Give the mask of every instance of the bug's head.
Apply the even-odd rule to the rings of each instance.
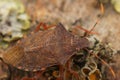
[[[74,40],[74,45],[76,46],[76,50],[80,51],[78,50],[89,47],[89,43],[90,44],[88,40],[89,39],[76,37],[72,40]]]

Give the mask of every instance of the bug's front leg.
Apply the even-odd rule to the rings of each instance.
[[[55,27],[55,25],[51,25],[49,26],[45,24],[47,23],[40,22],[36,28],[35,28],[34,32],[38,32],[40,29],[42,25],[43,30],[46,30],[50,28]]]
[[[59,66],[59,76],[60,74],[59,78],[55,79],[58,80],[64,80],[64,66],[60,65]]]
[[[79,74],[75,71],[71,69],[72,63],[71,59],[70,58],[67,62],[66,66],[68,70],[76,79],[77,80],[79,80]]]

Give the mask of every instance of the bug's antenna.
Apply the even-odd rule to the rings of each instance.
[[[101,15],[100,17],[93,26],[87,33],[86,35],[88,36],[94,29],[99,22],[100,22],[101,18]]]
[[[89,35],[93,30],[99,22],[103,16],[105,11],[104,8],[103,2],[102,4],[100,1],[100,10],[101,14],[100,14],[99,18],[94,25],[89,31],[88,33],[87,31],[87,35]]]
[[[103,3],[99,0],[98,1],[100,7],[100,11],[101,15],[100,13],[99,17],[93,26],[92,29],[88,30],[80,26],[75,27],[78,28],[84,31],[85,31],[85,32],[84,36],[88,36],[90,34],[99,34],[95,32],[93,32],[93,31],[96,26],[100,21],[104,14],[104,12],[105,12]]]

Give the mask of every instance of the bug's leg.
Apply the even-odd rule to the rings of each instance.
[[[39,23],[34,32],[38,32],[42,26],[43,30],[46,30],[55,26],[56,25],[47,26],[46,23],[41,23],[43,22]]]
[[[76,34],[76,29],[79,29],[84,31],[87,35],[92,34],[97,34],[98,36],[98,33],[90,30],[88,30],[80,26],[75,26],[77,27],[73,28],[72,32]],[[93,31],[93,28],[92,29]]]
[[[43,30],[46,30],[50,28],[57,26],[55,25],[51,25],[43,28],[45,29]]]
[[[70,73],[78,80],[79,80],[79,74],[75,71],[71,69],[72,62],[73,61],[69,60],[67,62],[67,68]]]
[[[64,80],[64,67],[61,65],[59,65],[59,73],[60,77],[55,80]]]
[[[43,22],[39,23],[37,27],[35,28],[34,32],[38,32],[39,31],[41,26],[46,26],[45,23],[41,23]]]

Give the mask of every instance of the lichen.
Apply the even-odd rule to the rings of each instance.
[[[28,30],[30,28],[30,24],[29,17],[25,12],[25,10],[24,6],[20,1],[16,0],[0,0],[0,47],[5,48],[7,48],[10,42],[11,42],[15,40],[23,37],[23,32],[24,30]]]

